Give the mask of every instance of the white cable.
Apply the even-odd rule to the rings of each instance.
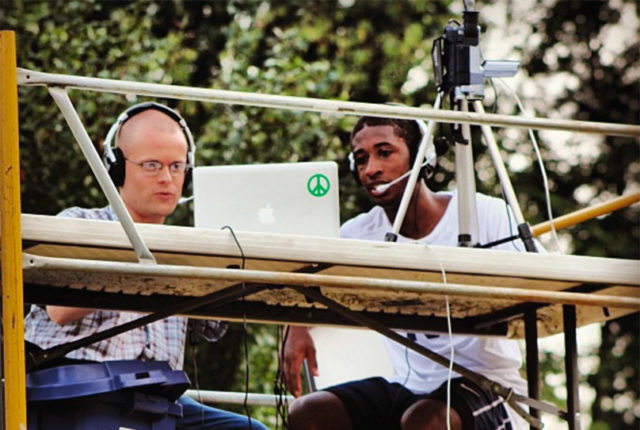
[[[451,380],[452,378],[455,350],[453,343],[453,337],[451,320],[450,305],[448,295],[445,295],[446,313],[447,325],[450,348],[450,356],[447,380],[447,405],[446,416],[447,430],[451,430],[451,424],[450,420],[451,410]],[[425,243],[424,246],[435,258],[440,268],[442,276],[443,284],[446,288],[447,284],[446,272],[443,265],[436,252]]]
[[[548,219],[549,219],[552,236],[558,252],[563,253],[560,246],[560,242],[554,224],[549,191],[547,175],[537,141],[532,129],[527,129],[534,148],[539,166],[543,179],[543,184],[545,195]],[[509,92],[514,98],[521,112],[526,116],[526,111],[517,93],[511,89],[509,85],[502,79],[498,78],[497,79]]]
[[[447,430],[451,430],[451,424],[450,420],[451,410],[451,384],[454,360],[455,350],[453,343],[452,334],[452,330],[450,308],[449,298],[448,295],[445,295],[446,310],[447,324],[450,346],[450,357],[447,380],[447,413],[446,417],[447,423]],[[443,273],[444,286],[446,287],[446,277],[444,273],[444,269],[442,269]]]
[[[404,386],[406,386],[408,382],[412,368],[411,370],[411,366],[409,352],[409,348],[405,346],[405,361],[407,366],[407,370],[406,375],[402,384]]]

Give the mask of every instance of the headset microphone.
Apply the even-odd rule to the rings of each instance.
[[[430,176],[435,168],[436,159],[439,154],[438,154],[433,142],[429,142],[427,148],[425,156],[425,161],[421,164],[420,168],[426,167],[425,177]],[[375,191],[379,193],[384,193],[393,185],[399,182],[408,176],[412,170],[409,170],[402,175],[388,183],[379,185],[375,187]],[[423,121],[419,120],[415,120],[421,133],[421,140],[419,146],[423,145],[425,140],[430,138],[427,128]]]
[[[399,182],[411,174],[411,169],[400,176],[388,183],[378,185],[378,186],[374,187],[375,191],[379,193],[384,193],[392,186]],[[431,154],[423,163],[420,168],[427,166],[432,169],[427,168],[427,174],[429,174],[433,168],[433,163],[436,158],[436,154]]]

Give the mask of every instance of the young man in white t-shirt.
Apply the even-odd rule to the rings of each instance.
[[[395,371],[392,379],[373,378],[345,383],[297,398],[289,409],[289,423],[292,430],[330,429],[335,430],[417,430],[446,429],[448,369],[393,341],[387,341],[386,346]],[[417,121],[369,117],[361,117],[351,133],[352,168],[355,178],[376,205],[373,209],[346,222],[341,229],[341,237],[381,241],[392,228],[407,180],[402,180],[382,191],[376,187],[389,183],[409,171],[415,158],[422,135]],[[435,193],[429,190],[424,181],[417,181],[397,241],[417,241],[427,244],[456,246],[458,238],[457,192]],[[505,339],[454,335],[451,339],[455,352],[456,363],[525,394],[527,385],[518,372],[522,363],[519,347],[515,341]],[[451,404],[450,425],[452,430],[486,430],[523,428],[523,420],[506,407],[502,400],[454,372],[451,387]],[[308,359],[312,373],[317,374],[315,347],[306,327],[291,327],[285,346],[285,380],[290,391],[296,396],[300,396],[300,367],[304,358]],[[478,242],[487,243],[513,235],[508,209],[502,200],[477,194],[479,233]],[[451,346],[448,334],[400,332],[410,339],[443,356],[449,357]],[[525,250],[520,240],[495,247],[507,250]]]

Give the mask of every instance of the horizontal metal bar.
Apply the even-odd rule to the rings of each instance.
[[[225,300],[211,305],[204,305],[194,310],[183,313],[191,317],[239,322],[245,321],[272,324],[290,324],[310,326],[342,326],[353,327],[354,323],[324,308],[275,305],[250,300],[229,302]],[[141,312],[154,312],[169,305],[181,302],[191,298],[165,294],[136,295],[134,300],[129,300],[131,296],[124,293],[73,289],[40,284],[24,283],[24,303],[84,307]],[[448,323],[445,317],[369,311],[364,310],[360,313],[391,328],[417,332],[426,331],[444,333],[448,332]],[[506,323],[495,323],[476,329],[474,325],[474,319],[452,317],[451,321],[456,334],[466,334],[488,336],[507,336],[509,332]],[[278,285],[264,288],[279,289]]]
[[[186,395],[197,401],[209,404],[213,403],[234,404],[242,404],[246,403],[252,406],[277,406],[279,401],[292,403],[295,398],[289,395],[278,396],[274,394],[249,393],[239,392],[232,392],[190,389],[185,392]]]
[[[640,137],[640,126],[632,125],[605,123],[545,118],[541,118],[453,111],[357,102],[276,95],[198,88],[163,84],[147,83],[46,73],[18,68],[18,85],[34,85],[57,86],[95,91],[155,97],[161,97],[219,103],[330,113],[345,115],[365,115],[395,118],[431,120],[446,123],[463,123],[543,129],[632,137]]]
[[[424,294],[428,294],[473,297],[488,299],[498,299],[595,306],[599,307],[626,308],[640,310],[640,297],[624,297],[605,295],[592,295],[576,293],[520,289],[504,287],[462,285],[458,284],[403,280],[300,273],[283,273],[268,271],[225,269],[203,267],[170,265],[141,265],[134,263],[43,257],[23,253],[23,270],[59,270],[98,273],[111,273],[116,272],[122,275],[169,277],[198,278],[281,285],[310,287],[319,286],[333,288],[362,288],[381,291],[403,291]]]

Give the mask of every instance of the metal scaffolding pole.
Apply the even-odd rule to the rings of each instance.
[[[332,113],[340,115],[365,115],[392,118],[430,120],[445,123],[460,123],[518,127],[536,129],[560,130],[584,133],[591,133],[632,137],[640,137],[640,126],[631,125],[544,118],[521,117],[509,115],[485,114],[470,112],[458,112],[443,110],[332,100],[221,90],[197,88],[164,84],[147,83],[46,73],[24,69],[18,69],[18,85],[48,85],[94,91],[155,97],[161,97],[209,102],[317,112]]]
[[[26,429],[26,400],[24,352],[24,337],[22,273],[21,205],[20,200],[18,110],[16,67],[15,33],[11,31],[0,31],[0,190],[2,285],[3,360],[5,429]]]

